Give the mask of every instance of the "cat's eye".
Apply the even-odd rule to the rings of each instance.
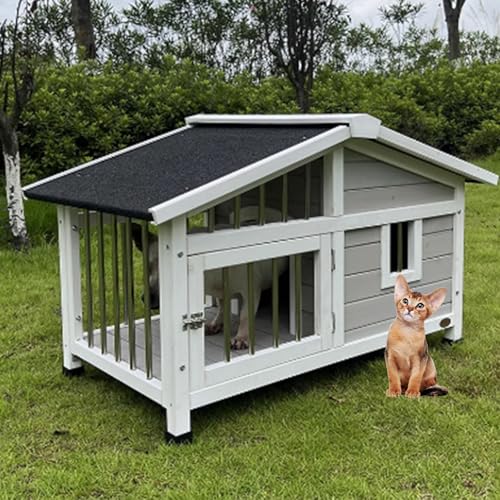
[[[408,303],[409,303],[407,298],[403,298],[402,301],[402,302],[404,305],[408,305]]]
[[[422,303],[418,303],[416,307],[419,309],[423,309],[424,308],[424,304]]]

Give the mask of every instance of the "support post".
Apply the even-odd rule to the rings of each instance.
[[[170,443],[190,442],[192,439],[190,418],[189,341],[188,331],[183,330],[183,317],[188,311],[188,292],[187,229],[185,217],[180,217],[158,226],[160,301],[161,368],[162,402],[166,410],[167,424],[166,440]]]
[[[81,339],[83,335],[80,264],[80,242],[77,210],[69,207],[58,206],[59,259],[60,263],[61,302],[62,324],[63,364],[63,373],[68,376],[78,375],[83,372],[82,360],[72,355],[71,350],[72,344]]]
[[[453,223],[454,259],[453,260],[452,298],[453,321],[452,326],[445,331],[444,339],[450,342],[457,342],[462,339],[463,319],[463,283],[464,261],[464,237],[465,205],[464,183],[455,188],[455,198],[459,207],[458,211],[454,214]]]

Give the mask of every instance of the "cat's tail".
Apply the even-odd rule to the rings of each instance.
[[[448,394],[448,389],[442,386],[439,386],[438,384],[427,387],[421,391],[421,395],[424,396],[432,396],[430,397],[444,396]]]

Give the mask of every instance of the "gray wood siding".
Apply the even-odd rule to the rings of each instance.
[[[347,149],[344,154],[344,212],[348,214],[436,202],[452,200],[454,196],[454,189],[423,177]]]
[[[345,232],[345,330],[347,336],[352,332],[359,336],[364,332],[367,336],[371,330],[364,328],[375,324],[373,332],[380,331],[393,320],[395,313],[392,289],[381,289],[381,227],[376,227]],[[448,292],[444,305],[451,307],[451,298],[453,267],[453,216],[442,216],[423,220],[423,258],[422,279],[410,284],[412,288],[427,293],[441,286],[447,288]],[[443,307],[442,311],[448,310]]]

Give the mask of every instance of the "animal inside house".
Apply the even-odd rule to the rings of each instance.
[[[442,286],[448,290],[443,307],[425,323],[427,334],[444,329],[446,338],[456,341],[462,337],[464,226],[464,186],[466,181],[497,185],[497,175],[386,128],[375,118],[366,114],[326,115],[198,115],[186,118],[186,126],[32,184],[25,189],[26,196],[58,204],[64,371],[69,375],[81,372],[83,361],[94,366],[166,408],[167,440],[177,442],[191,439],[190,410],[275,382],[384,347],[394,313],[393,290],[396,275],[402,273],[413,288],[425,293]]]

